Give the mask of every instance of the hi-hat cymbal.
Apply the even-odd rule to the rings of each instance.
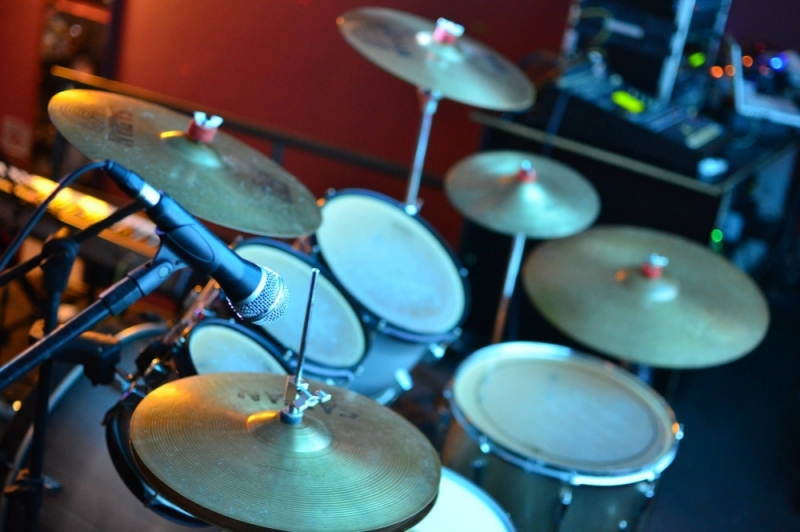
[[[466,36],[460,36],[451,44],[438,43],[432,36],[436,25],[433,21],[391,9],[372,7],[365,7],[348,11],[337,19],[338,26],[346,41],[368,59],[390,73],[421,88],[437,91],[444,97],[476,107],[495,110],[521,110],[531,106],[534,98],[533,85],[521,70],[495,51]]]
[[[228,135],[219,131],[210,143],[194,142],[184,134],[192,119],[163,107],[124,96],[105,92],[84,90],[70,90],[54,95],[48,106],[48,112],[57,130],[84,155],[94,160],[111,159],[140,174],[149,184],[173,197],[195,216],[228,228],[253,234],[278,237],[298,237],[314,232],[321,222],[321,215],[314,196],[294,177],[261,153]]]
[[[387,408],[353,392],[323,385],[333,399],[305,411],[300,425],[284,424],[278,414],[283,405],[285,376],[249,373],[218,373],[185,378],[163,385],[145,397],[133,413],[130,431],[133,454],[144,476],[162,495],[186,511],[210,523],[230,531],[383,531],[408,529],[425,516],[435,502],[440,479],[441,466],[435,449],[413,425]],[[310,388],[315,391],[320,385],[312,382]]]
[[[570,238],[546,242],[532,252],[524,265],[523,274],[526,291],[534,304],[545,317],[564,333],[604,354],[655,367],[679,369],[708,367],[730,362],[748,353],[760,343],[768,328],[769,310],[762,293],[750,277],[727,260],[702,246],[678,236],[649,229],[626,226],[600,226]]]
[[[568,166],[544,156],[514,151],[489,151],[475,154],[463,159],[448,171],[445,182],[446,194],[451,202],[463,215],[480,225],[503,234],[514,234],[521,233],[532,238],[559,238],[579,232],[590,226],[598,216],[600,207],[599,197],[593,186],[579,173]]]

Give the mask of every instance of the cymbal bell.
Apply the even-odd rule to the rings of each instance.
[[[661,368],[684,369],[709,367],[730,362],[748,353],[760,343],[768,328],[769,310],[764,296],[749,276],[723,257],[705,247],[681,237],[651,229],[628,226],[599,226],[565,239],[549,241],[539,246],[530,254],[523,267],[524,286],[530,299],[543,316],[565,334],[602,353],[629,361]]]
[[[449,200],[462,214],[479,225],[500,233],[513,235],[519,233],[532,238],[559,238],[579,232],[590,226],[598,216],[600,208],[599,196],[592,185],[581,174],[564,164],[540,155],[514,151],[487,151],[471,155],[460,161],[449,170],[445,178],[445,190]]]
[[[435,503],[442,467],[434,447],[413,425],[389,409],[355,393],[324,385],[324,389],[333,399],[305,411],[300,425],[289,425],[280,420],[286,376],[251,373],[219,373],[183,378],[162,386],[145,397],[134,412],[130,429],[132,452],[144,476],[166,498],[197,517],[232,532],[245,531],[383,531],[408,529],[422,519]],[[323,385],[310,382],[312,390]]]
[[[94,160],[111,159],[141,175],[149,184],[171,196],[194,215],[224,227],[256,235],[279,237],[296,237],[313,233],[322,221],[314,196],[294,177],[261,153],[225,133],[217,132],[211,143],[193,141],[184,133],[191,122],[190,118],[163,107],[132,98],[107,92],[84,90],[69,90],[55,95],[48,104],[48,112],[55,127],[68,141],[87,157]]]
[[[531,106],[534,99],[534,86],[519,68],[495,51],[467,36],[462,35],[447,40],[453,42],[439,42],[436,32],[437,23],[414,15],[386,8],[362,7],[347,12],[337,18],[337,24],[345,40],[370,61],[392,74],[420,88],[436,91],[446,98],[476,107],[494,110],[522,110]]]

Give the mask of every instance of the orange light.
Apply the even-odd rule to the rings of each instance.
[[[746,67],[750,68],[753,64],[753,59],[750,55],[746,55],[742,57],[742,64]]]
[[[722,77],[724,73],[722,67],[718,66],[715,66],[711,67],[710,72],[711,76],[717,79],[721,78]]]
[[[735,67],[732,65],[726,65],[725,68],[725,74],[730,77],[733,77],[735,72]]]

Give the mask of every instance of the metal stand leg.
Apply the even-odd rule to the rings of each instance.
[[[417,200],[429,138],[433,116],[437,109],[439,101],[441,97],[438,92],[425,89],[420,89],[420,95],[422,111],[422,119],[415,154],[405,201],[406,209],[411,214],[416,214],[417,210]]]
[[[502,341],[504,331],[507,318],[509,303],[513,294],[521,264],[526,236],[522,233],[516,233],[513,238],[510,256],[502,293],[496,317],[492,338],[492,343],[498,343]]]

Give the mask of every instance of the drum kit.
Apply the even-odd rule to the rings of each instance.
[[[254,236],[231,244],[241,258],[277,271],[294,299],[280,320],[257,325],[239,323],[221,300],[221,289],[213,279],[187,303],[185,312],[169,328],[153,327],[136,334],[135,371],[123,379],[124,394],[105,416],[107,442],[114,466],[131,492],[155,513],[186,526],[212,524],[229,531],[470,530],[584,531],[637,529],[645,519],[660,476],[675,458],[682,430],[666,401],[638,377],[604,359],[552,344],[501,341],[510,297],[521,271],[527,296],[548,320],[578,341],[612,358],[666,368],[699,368],[730,362],[754,348],[765,334],[769,318],[766,303],[754,283],[724,259],[682,238],[639,227],[591,227],[601,209],[598,195],[582,174],[542,155],[505,151],[478,153],[459,162],[448,172],[445,184],[448,199],[467,219],[514,238],[492,344],[466,357],[443,392],[453,416],[440,454],[417,428],[386,406],[413,385],[409,372],[418,364],[437,360],[458,336],[470,302],[466,271],[447,244],[420,215],[417,194],[432,116],[441,97],[492,110],[524,109],[533,102],[533,88],[522,73],[499,54],[463,35],[463,27],[442,19],[437,23],[389,9],[361,8],[343,14],[337,22],[346,41],[373,63],[421,89],[424,114],[407,196],[402,202],[369,190],[341,190],[317,200],[293,176],[255,150],[214,129],[203,115],[191,119],[149,103],[105,92],[71,90],[54,96],[48,109],[56,129],[88,158],[117,160],[204,220]],[[521,269],[525,238],[550,239],[534,249]]]

